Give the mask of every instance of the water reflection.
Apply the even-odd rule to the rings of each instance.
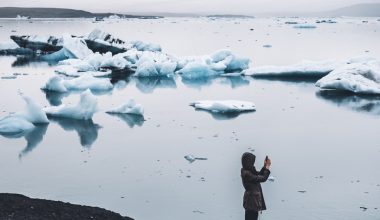
[[[206,87],[210,86],[215,83],[217,83],[223,85],[228,85],[233,89],[244,86],[248,86],[250,83],[250,78],[243,76],[220,76],[218,77],[204,77],[192,79],[184,78],[182,78],[182,83],[186,85],[186,86],[190,88],[201,89],[202,87]]]
[[[19,153],[19,157],[20,159],[25,156],[38,146],[42,141],[44,136],[46,133],[48,126],[48,124],[43,124],[39,125],[35,125],[37,126],[31,131],[25,134],[25,139],[27,142],[27,146]]]
[[[347,92],[330,90],[321,90],[316,93],[317,97],[335,104],[339,107],[343,106],[350,109],[354,111],[366,113],[374,115],[380,115],[380,96],[368,95],[359,95]]]
[[[141,127],[145,121],[144,117],[140,115],[130,114],[124,114],[112,113],[108,113],[108,114],[116,117],[123,121],[131,128],[137,126]]]
[[[318,80],[322,78],[322,76],[251,76],[256,80],[274,81],[278,81],[291,84],[298,84],[302,83],[307,84],[313,84],[317,82]]]
[[[38,56],[34,55],[32,56],[18,56],[14,62],[12,63],[12,67],[22,67],[34,65],[37,66],[45,64],[48,64],[49,66],[53,66],[58,64],[59,60],[55,60],[49,57],[49,55],[44,55]]]
[[[58,106],[62,104],[62,99],[70,95],[68,94],[70,93],[53,92],[55,91],[42,90],[45,94],[46,98],[50,105],[54,106]]]
[[[218,120],[230,120],[235,119],[239,116],[243,114],[246,114],[254,112],[255,111],[239,112],[229,112],[227,113],[215,112],[199,109],[197,109],[194,111],[205,112],[209,113],[212,117],[213,119]]]
[[[141,92],[146,93],[153,93],[155,89],[160,88],[169,88],[173,89],[177,88],[177,86],[174,78],[170,77],[141,77],[137,78],[134,78],[135,82],[136,82],[136,86]]]
[[[98,131],[101,127],[93,122],[92,120],[80,120],[64,118],[53,117],[49,117],[49,121],[57,123],[66,131],[73,131],[77,132],[78,135],[80,140],[80,143],[83,147],[90,148],[94,143],[97,139],[98,135]]]
[[[0,134],[2,136],[6,138],[14,139],[18,139],[19,138],[24,137],[27,143],[26,147],[19,153],[19,157],[20,159],[25,156],[38,146],[42,141],[44,136],[46,133],[48,126],[48,124],[37,124],[32,130],[25,132],[16,133],[8,134]]]
[[[228,76],[220,78],[222,79],[220,83],[230,85],[231,88],[233,89],[244,86],[248,86],[250,83],[249,79],[245,77],[241,76]]]
[[[213,80],[214,80],[218,77],[202,77],[200,78],[190,79],[186,78],[182,78],[182,83],[190,88],[201,89],[203,87],[209,86],[212,85]]]

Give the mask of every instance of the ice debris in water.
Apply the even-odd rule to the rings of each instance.
[[[268,179],[268,181],[273,182],[275,181],[275,177],[273,176],[269,176]]]
[[[144,114],[144,110],[142,105],[138,104],[132,99],[126,103],[118,107],[107,111],[107,113],[116,114],[127,114],[142,115]]]
[[[366,61],[356,62],[346,64],[336,69],[326,76],[319,80],[316,84],[316,86],[322,89],[342,90],[361,94],[380,94],[380,61],[376,60],[370,60]]]
[[[85,90],[87,91],[82,92],[80,96],[80,100],[78,104],[74,106],[67,106],[64,104],[58,106],[47,107],[44,109],[48,116],[67,118],[82,120],[87,120],[92,119],[92,118],[94,114],[97,110],[97,101],[93,94],[92,94],[90,90]]]
[[[23,98],[26,103],[26,108],[25,110],[5,117],[0,120],[0,134],[16,134],[28,131],[33,129],[35,124],[43,124],[50,123],[46,115],[41,106],[30,98],[26,96],[22,95]]]
[[[318,28],[314,25],[306,24],[301,24],[293,26],[294,28],[299,29],[313,29]]]
[[[88,56],[94,53],[88,48],[86,43],[84,39],[80,38],[75,38],[67,34],[63,36],[63,47],[68,58],[69,57],[74,58],[83,59]]]
[[[197,109],[220,113],[244,112],[247,111],[255,111],[256,109],[255,104],[251,102],[234,100],[225,100],[217,101],[205,100],[203,101],[197,101],[190,104],[192,106]]]
[[[207,158],[196,157],[193,155],[187,155],[183,157],[190,163],[192,163],[196,161],[197,160],[207,160]]]
[[[66,92],[72,90],[85,90],[89,89],[92,91],[105,91],[110,90],[114,87],[113,86],[109,79],[105,78],[96,78],[94,77],[90,74],[84,74],[80,76],[80,77],[72,79],[62,79],[62,78],[58,76],[54,76],[48,80],[48,81],[42,89],[44,90],[58,92]]]
[[[243,70],[243,75],[258,76],[322,76],[326,75],[342,64],[342,62],[332,61],[326,60],[328,61],[308,61],[306,60],[292,65],[282,66],[266,66],[252,67],[244,71]]]
[[[10,40],[11,41],[1,42],[0,43],[0,50],[11,50],[19,48],[19,47],[15,42]]]

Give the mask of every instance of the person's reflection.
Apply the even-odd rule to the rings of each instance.
[[[142,115],[128,114],[127,114],[109,113],[108,114],[116,117],[123,121],[131,128],[137,126],[141,127],[143,124],[145,120],[143,116]]]
[[[73,131],[77,132],[78,135],[80,140],[80,143],[83,147],[90,148],[96,140],[98,136],[98,130],[102,127],[92,122],[94,121],[90,120],[80,120],[64,118],[53,117],[49,117],[50,122],[55,122],[59,124],[65,131]]]
[[[31,131],[27,133],[26,133],[24,137],[27,142],[27,146],[19,153],[19,157],[20,159],[25,156],[29,153],[35,148],[42,142],[43,138],[46,133],[48,126],[48,124],[42,124],[38,125],[35,125],[35,128]]]
[[[155,89],[160,88],[170,88],[174,89],[178,87],[177,86],[174,78],[170,77],[141,77],[139,78],[134,78],[134,79],[136,82],[136,86],[141,92],[146,93],[150,93],[154,92]]]

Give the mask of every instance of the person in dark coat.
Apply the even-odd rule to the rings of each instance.
[[[242,181],[245,191],[243,201],[243,206],[245,210],[245,220],[257,220],[259,212],[266,209],[265,203],[261,186],[261,182],[266,182],[270,174],[270,170],[269,169],[272,161],[268,158],[265,159],[263,168],[259,172],[255,169],[254,165],[256,157],[251,153],[246,152],[242,156],[242,164],[241,175]]]

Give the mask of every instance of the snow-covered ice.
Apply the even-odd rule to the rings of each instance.
[[[380,94],[380,61],[376,60],[369,60],[369,61],[349,63],[341,66],[333,71],[329,74],[321,79],[315,84],[322,89],[328,89],[349,91],[354,93],[367,94]]]
[[[111,84],[110,79],[106,78],[99,78],[93,77],[91,74],[85,73],[79,77],[71,79],[62,79],[62,78],[58,76],[54,76],[48,80],[48,82],[41,88],[44,90],[52,91],[57,92],[66,92],[72,90],[85,90],[89,89],[92,91],[104,91],[111,90],[113,87],[112,82]]]
[[[243,70],[243,75],[256,76],[314,76],[322,76],[326,75],[343,63],[335,61],[309,61],[305,60],[295,64],[286,66],[266,66],[252,67],[244,71]]]
[[[251,102],[234,100],[219,100],[221,101],[216,100],[212,101],[213,100],[205,100],[201,101],[197,101],[190,104],[192,106],[197,109],[200,109],[209,111],[213,112],[222,113],[239,112],[252,111],[256,110],[255,104]]]
[[[48,116],[67,118],[82,120],[87,120],[92,119],[92,118],[94,114],[97,110],[97,101],[95,97],[91,92],[90,90],[87,90],[80,94],[80,100],[78,104],[77,105],[71,106],[63,104],[59,106],[46,107],[45,109],[44,109]]]
[[[132,99],[126,103],[120,106],[113,109],[107,111],[107,113],[116,114],[127,114],[142,115],[144,114],[144,110],[142,105],[140,104],[138,104]]]

